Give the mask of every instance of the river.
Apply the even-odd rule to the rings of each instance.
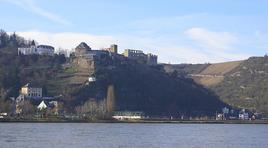
[[[87,148],[151,148],[214,148],[268,148],[268,125],[240,124],[145,124],[115,123],[0,123],[0,148],[7,148],[24,147],[22,148],[38,147],[55,148],[53,147],[66,148],[68,147]]]

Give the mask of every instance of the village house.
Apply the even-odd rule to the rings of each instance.
[[[222,107],[222,112],[218,113],[216,113],[216,120],[234,120],[239,118],[237,116],[239,115],[232,109],[230,109],[226,107],[224,107],[223,109]]]
[[[217,114],[216,115],[216,120],[227,120],[224,118],[224,114],[220,113],[219,113]]]
[[[49,97],[43,96],[42,92],[42,88],[36,87],[29,83],[28,83],[20,88],[20,95],[14,100],[15,102],[15,108],[14,112],[18,115],[22,114],[24,112],[25,102],[26,101],[35,106],[36,106],[39,111],[44,110],[46,110],[55,115],[59,114],[58,113],[58,105],[59,107],[58,98],[61,96],[55,97]]]
[[[27,83],[27,84],[21,87],[19,96],[14,100],[15,102],[14,114],[15,112],[17,115],[23,113],[23,108],[25,101],[25,100],[29,99],[27,100],[40,100],[42,97],[42,88],[37,87],[33,87],[30,83]]]
[[[48,107],[46,103],[43,101],[45,100],[41,101],[41,102],[37,107],[38,110],[43,110],[47,108]]]
[[[91,82],[95,82],[96,81],[96,77],[91,76],[91,77],[88,78],[88,81]]]
[[[239,119],[242,120],[249,120],[249,113],[245,111],[247,110],[243,109],[239,112]]]
[[[20,95],[21,95],[27,98],[32,99],[38,99],[42,98],[42,88],[37,87],[33,87],[30,83],[28,83],[22,87],[20,91]]]
[[[39,45],[37,46],[33,40],[31,44],[31,45],[27,47],[19,47],[18,50],[18,55],[22,54],[25,55],[31,55],[35,54],[40,55],[48,55],[52,56],[54,55],[54,51],[55,51],[54,47],[53,47],[49,45]]]
[[[55,100],[42,100],[37,107],[38,111],[46,111],[46,113],[53,115],[58,115],[59,113],[59,102]]]
[[[8,115],[9,114],[5,112],[1,112],[3,113],[0,113],[0,119],[6,118]]]

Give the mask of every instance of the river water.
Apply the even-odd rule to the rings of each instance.
[[[21,147],[25,148],[36,147],[52,148],[56,147],[63,148],[71,147],[84,148],[146,148],[185,148],[254,148],[268,148],[268,125],[231,124],[131,124],[125,123],[121,124],[117,123],[0,123],[0,148],[12,148]]]

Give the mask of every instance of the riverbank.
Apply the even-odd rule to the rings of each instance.
[[[180,124],[268,124],[268,120],[148,120],[150,119],[142,120],[79,120],[61,119],[0,119],[0,124],[1,122],[12,123],[150,123],[152,124],[157,123],[161,124],[161,123]]]

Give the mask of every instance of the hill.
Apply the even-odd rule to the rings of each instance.
[[[225,74],[226,74],[241,64],[244,61],[232,61],[234,62],[230,62],[211,64],[178,64],[172,65],[166,64],[162,65],[164,66],[166,72],[170,73],[174,71],[178,72],[178,75],[185,77],[189,77],[193,79],[198,83],[203,85],[204,86],[208,87],[216,85],[222,81],[224,80]]]
[[[0,85],[1,93],[0,91],[1,102],[10,98],[18,96],[19,88],[23,85],[29,82],[34,84],[43,88],[45,96],[54,96],[61,95],[64,103],[64,110],[67,112],[76,112],[78,107],[82,107],[86,104],[91,101],[91,106],[96,102],[102,101],[106,99],[108,87],[112,85],[115,95],[114,110],[125,110],[142,111],[149,115],[164,116],[169,116],[171,115],[178,116],[182,114],[187,115],[209,115],[214,116],[215,111],[220,110],[225,104],[212,92],[196,83],[191,79],[179,77],[173,74],[168,74],[161,65],[155,66],[151,66],[139,63],[116,54],[115,55],[107,54],[100,56],[100,60],[89,61],[72,55],[71,58],[66,59],[63,55],[46,56],[34,55],[17,55],[17,48],[20,44],[10,44],[10,40],[0,48]],[[98,81],[91,82],[87,81],[89,77],[95,77]]]
[[[68,72],[72,68],[74,73],[64,78],[66,83],[62,86],[67,86],[70,91],[69,96],[69,103],[73,106],[81,106],[91,98],[95,98],[97,100],[103,100],[107,95],[107,90],[108,86],[113,85],[114,87],[115,101],[115,110],[143,111],[148,115],[165,116],[169,116],[171,115],[176,116],[184,114],[185,115],[209,115],[213,116],[216,110],[218,110],[227,105],[218,100],[216,95],[207,89],[195,83],[192,79],[182,78],[166,73],[161,65],[155,66],[150,66],[127,59],[117,55],[111,56],[103,56],[101,60],[97,62],[95,69],[89,68],[91,66],[86,66],[82,64],[77,65],[76,61],[80,61],[79,63],[83,63],[81,60],[76,58],[69,60],[73,61],[64,73]],[[85,81],[78,84],[73,84],[66,80],[77,78],[87,80],[85,75],[80,75],[84,72],[88,76],[95,76],[97,81],[88,83]]]
[[[175,71],[181,76],[185,76],[189,74],[198,74],[200,73],[209,66],[212,64],[171,64],[173,65],[169,64],[162,64],[164,68],[167,73],[173,73],[171,72]]]
[[[232,105],[243,108],[247,108],[259,112],[268,113],[268,80],[267,82],[268,76],[268,57],[267,56],[263,57],[253,57],[248,59],[244,61],[238,66],[226,74],[224,81],[221,82],[212,88],[220,97],[224,101]]]
[[[179,65],[169,65],[169,72],[176,71],[186,74],[183,76],[192,78],[198,83],[209,89],[219,96],[221,100],[232,106],[240,108],[245,108],[249,109],[253,111],[260,112],[268,114],[268,110],[267,105],[268,101],[268,97],[267,93],[268,89],[267,73],[268,58],[267,56],[263,57],[253,57],[243,61],[238,61],[222,63],[212,64],[208,64],[186,65],[185,64]],[[182,69],[177,67],[185,67]],[[187,69],[191,69],[190,71]]]
[[[129,64],[119,65],[114,70],[109,70],[105,69],[100,71],[99,77],[104,74],[107,76],[99,80],[115,85],[116,102],[116,106],[118,110],[140,110],[144,111],[149,114],[158,115],[176,115],[180,114],[205,115],[213,115],[215,112],[217,110],[224,106],[222,102],[218,100],[217,96],[202,86],[197,84],[190,79],[175,77],[167,74],[163,71],[161,67],[149,67],[145,65],[134,64],[128,63]]]
[[[214,86],[218,84],[223,81],[226,75],[227,74],[242,63],[242,61],[233,61],[235,62],[230,62],[222,63],[212,64],[207,67],[202,71],[198,74],[195,74],[191,75],[194,80],[199,83],[207,87]]]

